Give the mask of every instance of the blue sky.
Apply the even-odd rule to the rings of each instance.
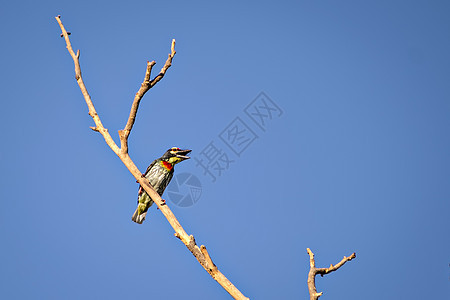
[[[162,67],[175,37],[177,54],[165,78],[144,97],[130,140],[130,155],[141,170],[171,146],[193,149],[192,159],[176,166],[176,174],[187,174],[201,183],[201,196],[193,206],[181,207],[163,195],[186,231],[207,247],[216,265],[245,295],[253,299],[307,299],[306,279],[309,268],[307,246],[315,252],[317,265],[325,267],[356,251],[358,257],[335,273],[317,279],[318,290],[324,292],[322,299],[426,299],[432,293],[443,299],[450,295],[449,199],[450,195],[450,80],[449,3],[445,1],[229,1],[225,3],[172,1],[168,4],[149,1],[82,1],[25,1],[4,3],[0,18],[2,36],[1,75],[2,92],[0,166],[0,236],[1,240],[0,299],[185,299],[230,299],[227,293],[211,279],[177,238],[160,212],[153,206],[142,227],[130,221],[136,205],[137,183],[99,135],[88,128],[94,125],[74,78],[73,65],[54,17],[60,13],[75,49],[80,49],[83,77],[102,121],[117,141],[117,131],[125,125],[132,100],[144,77],[146,60],[156,60],[155,72]],[[196,164],[211,143],[232,163],[216,174],[215,182]],[[220,135],[233,127],[238,117],[257,138],[242,145],[238,156]],[[263,92],[280,110],[266,118],[262,129],[244,111]],[[180,194],[188,193],[189,186],[183,185]]]

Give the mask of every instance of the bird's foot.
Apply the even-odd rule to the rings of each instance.
[[[141,174],[141,178],[144,178],[145,176],[145,174]],[[138,179],[137,181],[136,179],[136,183],[139,183]]]
[[[162,199],[161,203],[159,204],[162,206],[166,205],[166,200]],[[160,207],[156,208],[159,209],[159,208]]]

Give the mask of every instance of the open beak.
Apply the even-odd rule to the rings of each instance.
[[[176,157],[177,157],[183,160],[190,159],[190,158],[191,157],[187,156],[192,150],[187,149],[185,150],[177,150],[176,153]]]

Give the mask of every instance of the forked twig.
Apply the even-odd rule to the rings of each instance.
[[[59,16],[56,19],[62,31],[62,36],[64,37],[68,51],[73,59],[75,68],[75,77],[89,109],[89,113],[95,123],[96,127],[90,127],[91,129],[100,133],[103,137],[108,145],[121,160],[138,182],[157,205],[175,231],[175,236],[179,238],[192,253],[207,272],[235,299],[247,299],[218,269],[212,261],[210,256],[207,251],[205,246],[198,247],[193,236],[187,234],[170,209],[169,206],[164,203],[159,194],[155,192],[147,179],[141,176],[142,174],[131,159],[128,153],[128,138],[134,124],[140,101],[147,91],[163,78],[166,72],[171,65],[175,52],[175,40],[172,40],[171,51],[163,67],[160,72],[154,79],[150,80],[152,67],[155,65],[155,61],[147,62],[146,73],[142,84],[135,96],[127,122],[123,130],[119,130],[120,144],[120,149],[116,144],[107,130],[103,125],[96,111],[86,87],[82,78],[80,63],[79,64],[80,51],[74,52],[69,39],[69,34],[64,27]]]
[[[307,247],[307,251],[310,257],[310,269],[307,282],[310,296],[310,300],[317,300],[321,295],[322,297],[323,292],[318,293],[316,289],[315,282],[315,277],[318,273],[322,276],[329,273],[336,271],[348,261],[350,261],[356,257],[356,253],[352,253],[349,257],[344,257],[339,263],[333,266],[332,263],[329,268],[316,268],[315,265],[314,253]]]

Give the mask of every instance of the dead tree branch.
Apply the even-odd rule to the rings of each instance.
[[[316,289],[315,282],[315,277],[318,273],[322,276],[329,273],[336,271],[348,261],[350,261],[356,257],[356,253],[351,254],[349,257],[344,257],[339,263],[333,266],[332,263],[329,268],[315,268],[315,261],[313,252],[307,247],[307,251],[310,257],[310,269],[307,282],[310,296],[310,300],[317,300],[321,295],[322,297],[323,292],[318,293]]]
[[[102,135],[108,145],[124,164],[137,181],[154,201],[175,231],[175,236],[180,239],[196,258],[205,270],[235,299],[248,299],[221,273],[213,262],[204,245],[198,247],[193,236],[187,234],[170,209],[169,206],[164,203],[159,194],[155,192],[147,179],[142,174],[131,159],[128,153],[128,138],[134,124],[140,101],[147,91],[163,78],[166,72],[171,65],[175,52],[175,40],[172,40],[171,51],[163,67],[160,72],[154,79],[150,80],[151,71],[156,62],[147,62],[146,74],[140,88],[136,94],[133,102],[128,120],[123,130],[119,130],[120,144],[120,149],[116,144],[107,130],[103,125],[97,113],[83,80],[79,61],[80,51],[74,52],[69,39],[69,34],[64,27],[59,16],[56,19],[62,31],[62,35],[65,40],[67,48],[74,62],[75,70],[75,77],[89,109],[89,114],[93,119],[96,126],[90,128]]]

